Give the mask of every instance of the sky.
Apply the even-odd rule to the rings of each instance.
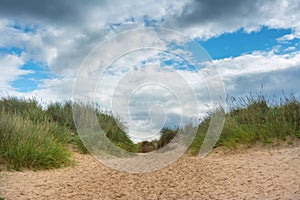
[[[213,81],[200,76],[188,61],[211,61],[218,78],[210,77],[212,79],[221,81],[225,96],[242,96],[251,92],[262,92],[268,95],[282,95],[283,91],[287,94],[293,93],[299,98],[300,72],[300,0],[262,0],[231,0],[223,1],[217,0],[147,1],[128,1],[124,0],[102,1],[59,0],[47,1],[29,0],[25,1],[9,0],[1,0],[0,7],[0,94],[22,97],[34,97],[46,104],[52,102],[73,99],[75,90],[77,96],[92,98],[102,109],[111,110],[119,115],[129,128],[132,137],[140,138],[155,137],[162,126],[174,126],[190,118],[201,118],[211,107],[211,92],[207,84],[214,85]],[[140,35],[129,30],[154,27]],[[101,71],[99,61],[103,58],[108,62],[105,71]],[[156,31],[160,28],[175,31],[170,34]],[[138,46],[140,49],[131,52],[121,51]],[[159,48],[140,48],[146,45]],[[94,49],[97,54],[92,58]],[[196,101],[198,109],[194,109]],[[196,44],[203,46],[198,48]]]

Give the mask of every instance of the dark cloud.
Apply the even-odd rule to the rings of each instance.
[[[283,91],[289,96],[292,92],[296,97],[300,98],[300,94],[299,90],[300,80],[298,77],[300,77],[300,67],[294,67],[286,69],[268,72],[254,75],[250,75],[240,76],[230,80],[231,83],[227,83],[224,85],[231,85],[233,82],[235,86],[232,90],[227,91],[229,96],[237,96],[246,95],[252,92],[257,92],[261,91],[269,96],[277,95],[275,96],[283,96]]]
[[[247,31],[259,30],[263,26],[274,28],[288,28],[297,29],[298,25],[297,16],[299,16],[300,1],[296,1],[290,0],[291,1],[269,0],[262,1],[256,0],[228,0],[224,1],[220,0],[194,0],[184,5],[181,11],[165,16],[165,26],[173,28],[181,31],[185,31],[187,34],[204,39],[206,39],[226,33],[232,33],[239,29],[243,29]]]
[[[159,3],[146,6],[142,3],[127,1],[99,1],[93,0],[89,1],[75,0],[55,0],[51,1],[29,0],[25,1],[11,0],[3,0],[0,4],[0,18],[7,19],[13,19],[10,25],[16,23],[15,27],[20,26],[24,32],[26,28],[32,24],[37,25],[37,31],[30,36],[30,42],[26,41],[20,37],[15,39],[20,40],[18,44],[24,44],[29,58],[40,62],[44,62],[44,56],[30,55],[39,53],[45,55],[44,51],[48,49],[52,52],[56,52],[53,60],[49,66],[55,73],[69,74],[80,66],[84,58],[94,47],[105,39],[105,37],[111,35],[117,29],[119,30],[126,29],[127,25],[126,20],[131,17],[141,19],[138,23],[143,24],[144,15],[156,17],[151,13],[155,10],[163,7]],[[12,30],[16,32],[21,32],[18,30]],[[164,13],[162,9],[159,13]],[[160,15],[157,11],[155,14]],[[33,34],[37,37],[32,37]]]
[[[242,0],[244,1],[236,0],[228,0],[224,1],[220,0],[198,0],[186,5],[183,9],[182,13],[177,18],[178,22],[183,26],[191,24],[200,23],[204,23],[212,21],[223,21],[227,19],[245,17],[249,17],[255,13],[259,10],[259,4],[257,4],[255,0]]]
[[[76,23],[80,22],[82,18],[83,18],[89,14],[89,10],[94,7],[100,7],[105,5],[107,1],[86,1],[74,0],[70,1],[66,0],[54,0],[50,1],[32,0],[21,1],[19,0],[2,0],[0,4],[0,16],[4,17],[19,18],[22,20],[26,19],[31,20],[46,21],[58,24],[63,24]]]

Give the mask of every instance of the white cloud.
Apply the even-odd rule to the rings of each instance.
[[[297,51],[297,48],[294,46],[290,46],[288,47],[282,51],[286,52],[293,52]]]
[[[40,101],[41,104],[45,107],[51,103],[56,102],[63,102],[72,99],[73,87],[75,79],[74,77],[60,77],[58,78],[46,79],[42,80],[37,89],[34,90],[29,92],[23,93],[25,92],[10,92],[9,95],[23,96],[26,98],[35,98]]]
[[[57,56],[57,48],[46,43],[45,38],[57,36],[57,34],[53,28],[48,26],[34,30],[29,31],[24,29],[30,29],[32,25],[30,24],[26,24],[15,21],[17,20],[12,20],[2,19],[0,22],[0,47],[7,48],[11,48],[13,47],[21,49],[24,53],[23,57],[25,62],[32,59],[38,62],[43,62],[48,66],[52,66],[53,62]]]
[[[0,85],[1,91],[10,90],[12,90],[13,89],[10,84],[13,81],[19,78],[20,76],[25,75],[32,73],[34,72],[30,70],[25,70],[21,69],[24,64],[24,56],[23,54],[20,56],[12,54],[10,54],[4,55],[0,54],[0,72],[1,70],[0,77]]]
[[[274,71],[278,71],[290,68],[300,67],[300,52],[296,52],[287,54],[275,54],[274,51],[266,52],[261,52],[257,51],[259,52],[254,52],[250,54],[246,54],[238,57],[221,59],[222,60],[215,60],[214,63],[222,75],[224,79],[229,79],[235,76],[252,75]]]
[[[294,40],[296,38],[294,34],[287,34],[277,39],[278,42],[284,42]]]
[[[0,43],[0,47],[18,47],[22,48],[23,46],[22,42],[23,43],[27,42],[30,38],[28,35],[21,30],[12,27],[16,23],[12,20],[5,19],[1,19],[0,22],[0,36],[1,38]]]
[[[300,31],[298,32],[296,32],[291,34],[287,34],[277,39],[277,41],[283,43],[291,41],[295,39],[299,39],[300,37]],[[299,28],[300,30],[300,27]]]
[[[277,94],[284,90],[289,93],[292,89],[299,95],[298,90],[297,75],[300,70],[300,51],[288,52],[285,54],[277,54],[272,50],[268,52],[259,51],[232,58],[227,58],[213,61],[224,81],[227,92],[231,95],[242,95],[260,90],[263,85],[269,95]]]

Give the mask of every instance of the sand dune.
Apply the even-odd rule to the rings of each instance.
[[[78,162],[77,166],[54,170],[33,172],[33,171],[14,172],[4,171],[0,173],[1,195],[8,199],[14,200],[23,199],[300,199],[300,147],[284,148],[273,149],[257,147],[233,153],[227,153],[220,148],[214,149],[210,155],[203,159],[199,159],[195,157],[184,156],[171,165],[158,171],[142,174],[130,174],[113,170],[101,164],[91,156],[85,155],[75,154],[75,158]]]

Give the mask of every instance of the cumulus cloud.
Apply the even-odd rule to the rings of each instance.
[[[47,105],[50,103],[55,102],[62,102],[73,99],[72,98],[73,86],[75,81],[75,77],[57,77],[59,78],[46,79],[42,80],[40,84],[38,85],[37,89],[26,93],[24,94],[28,97],[34,97],[41,100],[41,101]]]
[[[191,1],[185,5],[181,11],[167,16],[165,22],[166,26],[170,26],[183,31],[189,35],[195,37],[206,39],[220,35],[224,33],[231,33],[243,28],[246,32],[257,31],[263,26],[271,28],[291,28],[297,32],[300,30],[299,15],[300,4],[298,0],[284,1],[277,0],[273,1],[248,0],[244,1],[231,0],[227,1],[209,0],[202,0],[198,1]]]
[[[8,40],[9,45],[19,46],[26,45],[26,50],[30,51],[33,59],[43,59],[54,72],[59,74],[66,75],[74,74],[88,53],[98,44],[115,32],[126,30],[133,27],[144,27],[148,21],[152,21],[153,23],[160,22],[167,13],[168,10],[173,10],[180,9],[184,1],[180,3],[176,2],[159,1],[155,3],[150,1],[146,2],[118,1],[91,1],[87,2],[79,1],[61,1],[43,2],[31,0],[26,2],[5,1],[1,2],[0,17],[17,20],[10,20],[10,29],[18,33],[15,38],[12,34],[7,34],[11,30],[3,30]],[[36,30],[32,33],[26,33],[22,30],[11,28],[16,25],[26,27],[36,25]],[[21,42],[16,45],[14,38]]]
[[[261,51],[251,53],[232,58],[227,58],[213,61],[219,71],[224,81],[228,93],[232,95],[239,95],[260,90],[262,85],[269,94],[277,94],[283,90],[288,92],[292,90],[299,95],[298,92],[297,75],[299,74],[300,62],[300,52],[296,51],[291,53],[290,52],[283,54],[278,54],[273,50],[267,52]]]
[[[0,43],[0,47],[23,47],[23,44],[21,43],[29,41],[30,38],[28,34],[27,34],[23,31],[15,28],[13,27],[15,23],[13,20],[3,19],[1,19],[0,22],[0,36],[1,38]]]
[[[113,33],[135,27],[141,27],[152,25],[169,28],[173,28],[179,31],[182,31],[193,38],[199,38],[206,39],[226,33],[233,32],[242,28],[247,31],[259,30],[263,25],[272,28],[292,28],[294,32],[293,36],[288,36],[278,40],[290,39],[298,34],[300,25],[299,20],[299,13],[300,5],[299,1],[289,0],[291,1],[238,1],[232,0],[224,2],[215,0],[211,1],[178,1],[174,2],[166,1],[159,1],[155,2],[149,1],[138,2],[128,1],[91,1],[87,2],[79,1],[60,1],[42,2],[33,0],[24,2],[6,0],[1,2],[0,16],[10,20],[0,24],[1,28],[0,35],[6,39],[0,41],[6,45],[21,47],[25,47],[28,55],[32,59],[45,62],[53,72],[62,75],[74,75],[87,54],[98,44]],[[24,30],[30,28],[34,29],[32,32]],[[20,29],[12,28],[16,26],[21,27]]]
[[[32,73],[34,72],[30,70],[25,70],[21,69],[24,63],[24,55],[22,55],[20,56],[11,54],[5,55],[0,54],[0,72],[1,70],[0,77],[0,89],[1,87],[2,91],[9,90],[13,90],[13,89],[10,84],[13,81],[19,78],[20,76]]]
[[[277,41],[283,43],[291,41],[295,39],[299,39],[300,37],[300,31],[298,32],[296,32],[291,34],[287,34],[279,38],[277,38]]]
[[[238,57],[232,58],[227,58],[219,60],[215,60],[214,62],[217,67],[224,78],[229,79],[234,76],[251,75],[255,75],[261,73],[267,73],[267,72],[283,70],[289,68],[298,68],[300,65],[300,52],[296,52],[289,54],[276,54],[272,51],[268,52],[254,52],[250,54],[246,54]]]

